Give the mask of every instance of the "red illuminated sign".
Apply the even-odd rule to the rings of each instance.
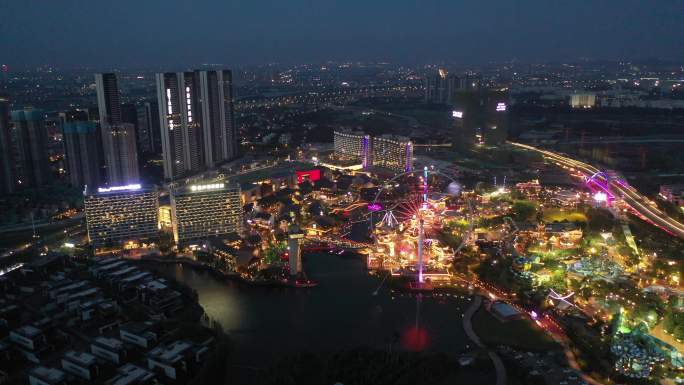
[[[318,169],[314,169],[312,170],[300,171],[296,171],[298,182],[299,183],[301,183],[305,181],[313,182],[321,179],[321,171]]]

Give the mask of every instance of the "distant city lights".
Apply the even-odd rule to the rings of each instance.
[[[98,192],[100,193],[104,193],[116,191],[133,191],[141,189],[141,184],[128,184],[130,185],[120,186],[116,186],[105,188],[98,188]]]

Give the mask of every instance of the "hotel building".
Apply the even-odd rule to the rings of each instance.
[[[399,172],[405,172],[412,171],[413,145],[410,139],[402,136],[388,135],[383,135],[376,138],[361,132],[341,131],[334,131],[334,155],[337,160],[348,160],[361,162],[364,169],[374,166],[385,168]]]
[[[382,136],[373,138],[372,153],[373,166],[382,167],[398,172],[412,172],[413,144],[407,137],[392,135],[384,135]]]
[[[233,232],[241,232],[242,219],[241,191],[239,186],[221,182],[211,182],[207,183],[188,185],[171,190],[171,208],[173,232],[175,241],[180,244],[192,240],[205,238],[209,236],[225,234]]]
[[[96,247],[116,247],[127,241],[136,241],[145,240],[157,237],[158,227],[158,191],[154,188],[146,188],[137,183],[131,185],[102,188],[86,192],[85,203],[85,212],[89,241]]]
[[[334,154],[336,159],[345,160],[359,161],[363,163],[364,168],[370,166],[370,152],[371,140],[370,136],[362,132],[342,131],[334,131]]]

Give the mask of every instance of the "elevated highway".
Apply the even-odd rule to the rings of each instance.
[[[619,198],[636,213],[643,218],[673,235],[684,239],[684,224],[672,218],[658,208],[656,204],[620,179],[613,179],[606,177],[602,171],[592,165],[576,160],[565,155],[516,142],[509,142],[514,146],[539,153],[548,159],[559,165],[580,173],[584,174],[587,179],[598,177],[602,179],[606,188],[610,190],[614,196]]]

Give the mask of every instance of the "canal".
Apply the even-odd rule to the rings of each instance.
[[[464,296],[423,296],[405,295],[393,296],[388,288],[383,285],[377,295],[373,295],[380,283],[379,279],[368,274],[361,258],[353,254],[340,256],[326,253],[304,255],[304,266],[310,278],[319,282],[318,287],[307,289],[252,287],[233,281],[220,279],[208,272],[177,264],[154,264],[151,268],[164,276],[173,278],[197,291],[200,303],[209,317],[220,323],[235,345],[242,364],[260,366],[283,354],[298,352],[328,352],[364,346],[383,349],[418,350],[447,353],[455,356],[470,344],[462,328],[462,315],[471,300]],[[416,314],[420,333],[416,332]]]

